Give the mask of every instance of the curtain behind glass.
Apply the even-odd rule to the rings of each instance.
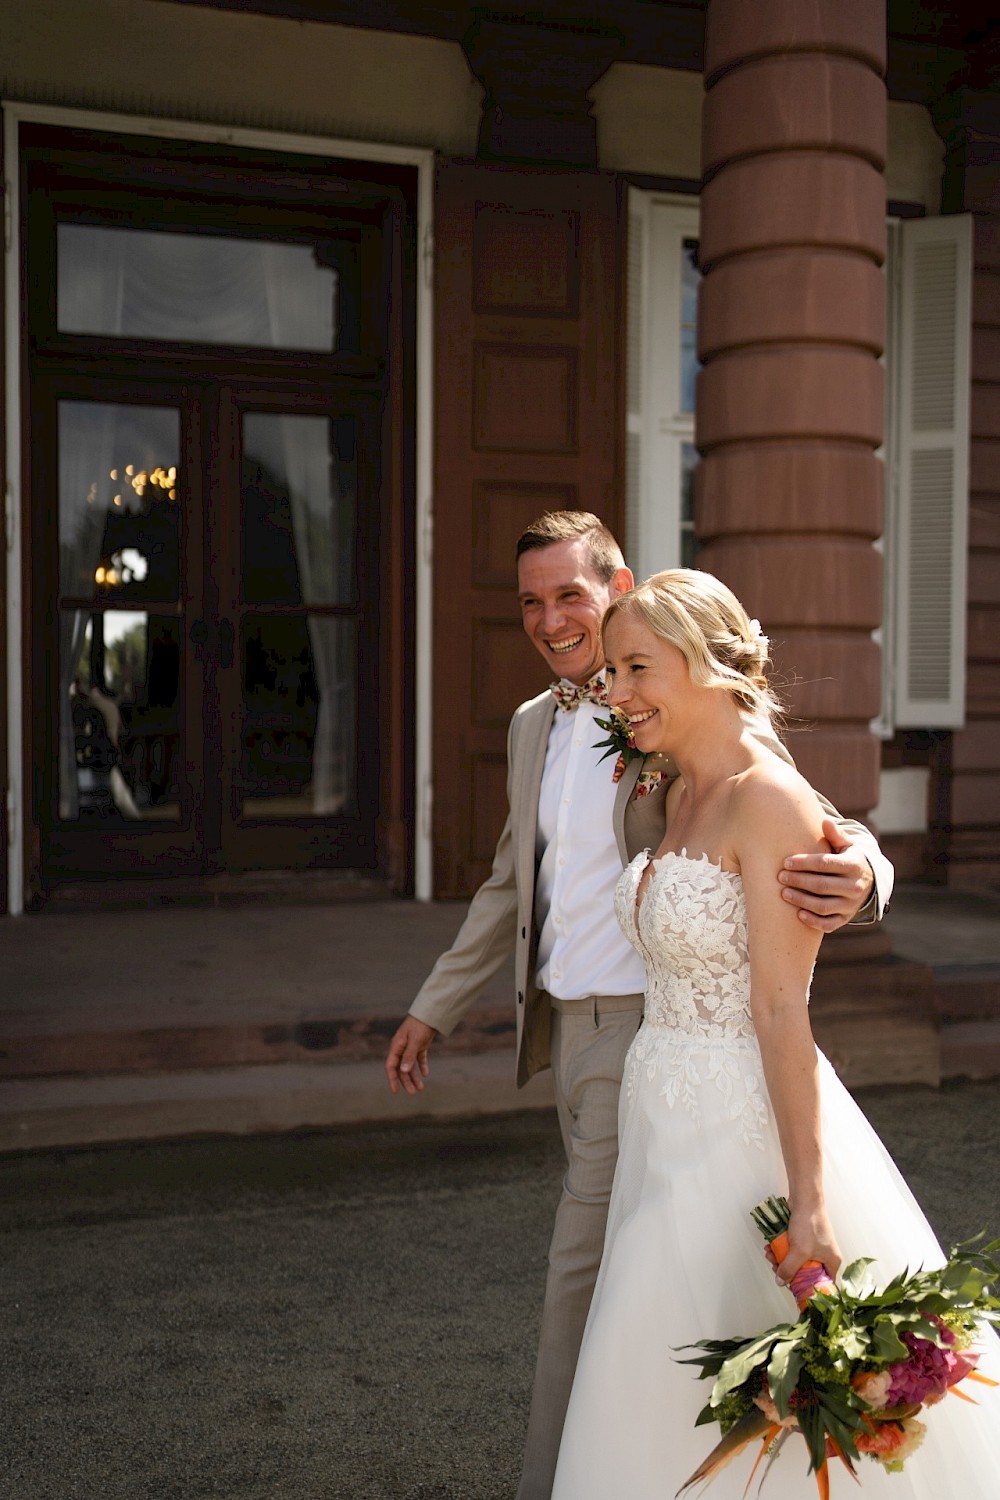
[[[336,268],[318,264],[312,245],[162,231],[147,231],[61,223],[57,229],[58,327],[64,332],[327,352],[338,349],[339,277]]]
[[[338,471],[332,450],[333,424],[327,417],[250,412],[244,416],[244,454],[281,479],[289,497],[300,597],[304,606],[354,602],[353,494],[341,495],[335,480]],[[350,774],[355,729],[354,688],[356,673],[354,623],[309,613],[306,619],[319,694],[310,786],[311,811],[318,816],[342,813],[351,793]]]

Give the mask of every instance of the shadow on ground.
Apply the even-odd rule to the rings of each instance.
[[[551,1219],[560,1180],[560,1148],[553,1115],[535,1113],[459,1124],[427,1124],[301,1137],[184,1143],[8,1158],[0,1162],[4,1419],[0,1422],[1,1500],[183,1500],[217,1496],[254,1500],[508,1500],[516,1489]],[[1000,1146],[1000,1083],[867,1091],[860,1101],[906,1173],[943,1240],[949,1243],[986,1227],[999,1232],[996,1186]]]

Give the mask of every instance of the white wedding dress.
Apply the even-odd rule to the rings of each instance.
[[[616,894],[617,918],[648,966],[645,1017],[626,1060],[620,1107],[620,1149],[603,1258],[563,1433],[552,1500],[670,1500],[720,1438],[717,1425],[694,1427],[712,1387],[680,1359],[684,1346],[703,1339],[750,1335],[796,1316],[792,1295],[777,1285],[749,1211],[764,1198],[787,1191],[784,1168],[750,1013],[746,909],[740,876],[703,859],[670,853],[657,860],[637,911],[637,888],[650,855],[642,854],[623,872]],[[877,1258],[872,1277],[880,1285],[905,1267],[941,1265],[944,1257],[917,1203],[873,1130],[821,1054],[820,1063],[825,1194],[845,1263],[863,1255]],[[928,1434],[901,1474],[888,1474],[871,1459],[858,1466],[864,1495],[897,1500],[1000,1500],[1000,1390],[968,1383],[978,1406],[952,1395],[920,1415]],[[804,1500],[817,1494],[803,1439],[793,1434],[771,1469],[763,1500]],[[755,1443],[712,1480],[709,1500],[741,1500],[759,1443]],[[987,1332],[980,1370],[1000,1379],[999,1343]],[[855,1486],[840,1463],[831,1464],[831,1495],[854,1495]]]

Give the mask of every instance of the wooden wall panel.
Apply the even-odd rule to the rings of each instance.
[[[529,210],[523,213],[497,204],[477,204],[474,223],[474,303],[477,313],[514,313],[576,317],[579,310],[579,214]]]
[[[488,870],[492,862],[497,837],[507,815],[506,777],[507,769],[505,753],[477,755],[472,762],[472,794],[468,829],[471,842],[470,853],[472,858]]]
[[[544,688],[548,673],[521,630],[515,590],[514,546],[521,531],[543,509],[592,509],[620,531],[623,514],[621,471],[623,428],[620,369],[621,229],[618,185],[611,174],[471,165],[440,162],[436,179],[434,617],[434,883],[437,897],[469,897],[487,873],[506,810],[506,726],[517,703]]]
[[[474,496],[472,517],[473,539],[473,587],[509,590],[512,579],[512,560],[518,538],[535,517],[547,510],[577,508],[577,487],[572,484],[549,484],[486,481],[478,485]]]
[[[479,342],[475,350],[473,402],[473,444],[478,449],[491,449],[515,453],[575,454],[577,447],[577,357],[574,348],[550,349]]]

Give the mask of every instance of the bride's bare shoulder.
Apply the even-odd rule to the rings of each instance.
[[[734,792],[733,811],[743,832],[770,844],[779,844],[790,841],[803,851],[811,841],[818,847],[822,840],[823,811],[812,787],[794,766],[761,746],[747,769],[741,774]]]

